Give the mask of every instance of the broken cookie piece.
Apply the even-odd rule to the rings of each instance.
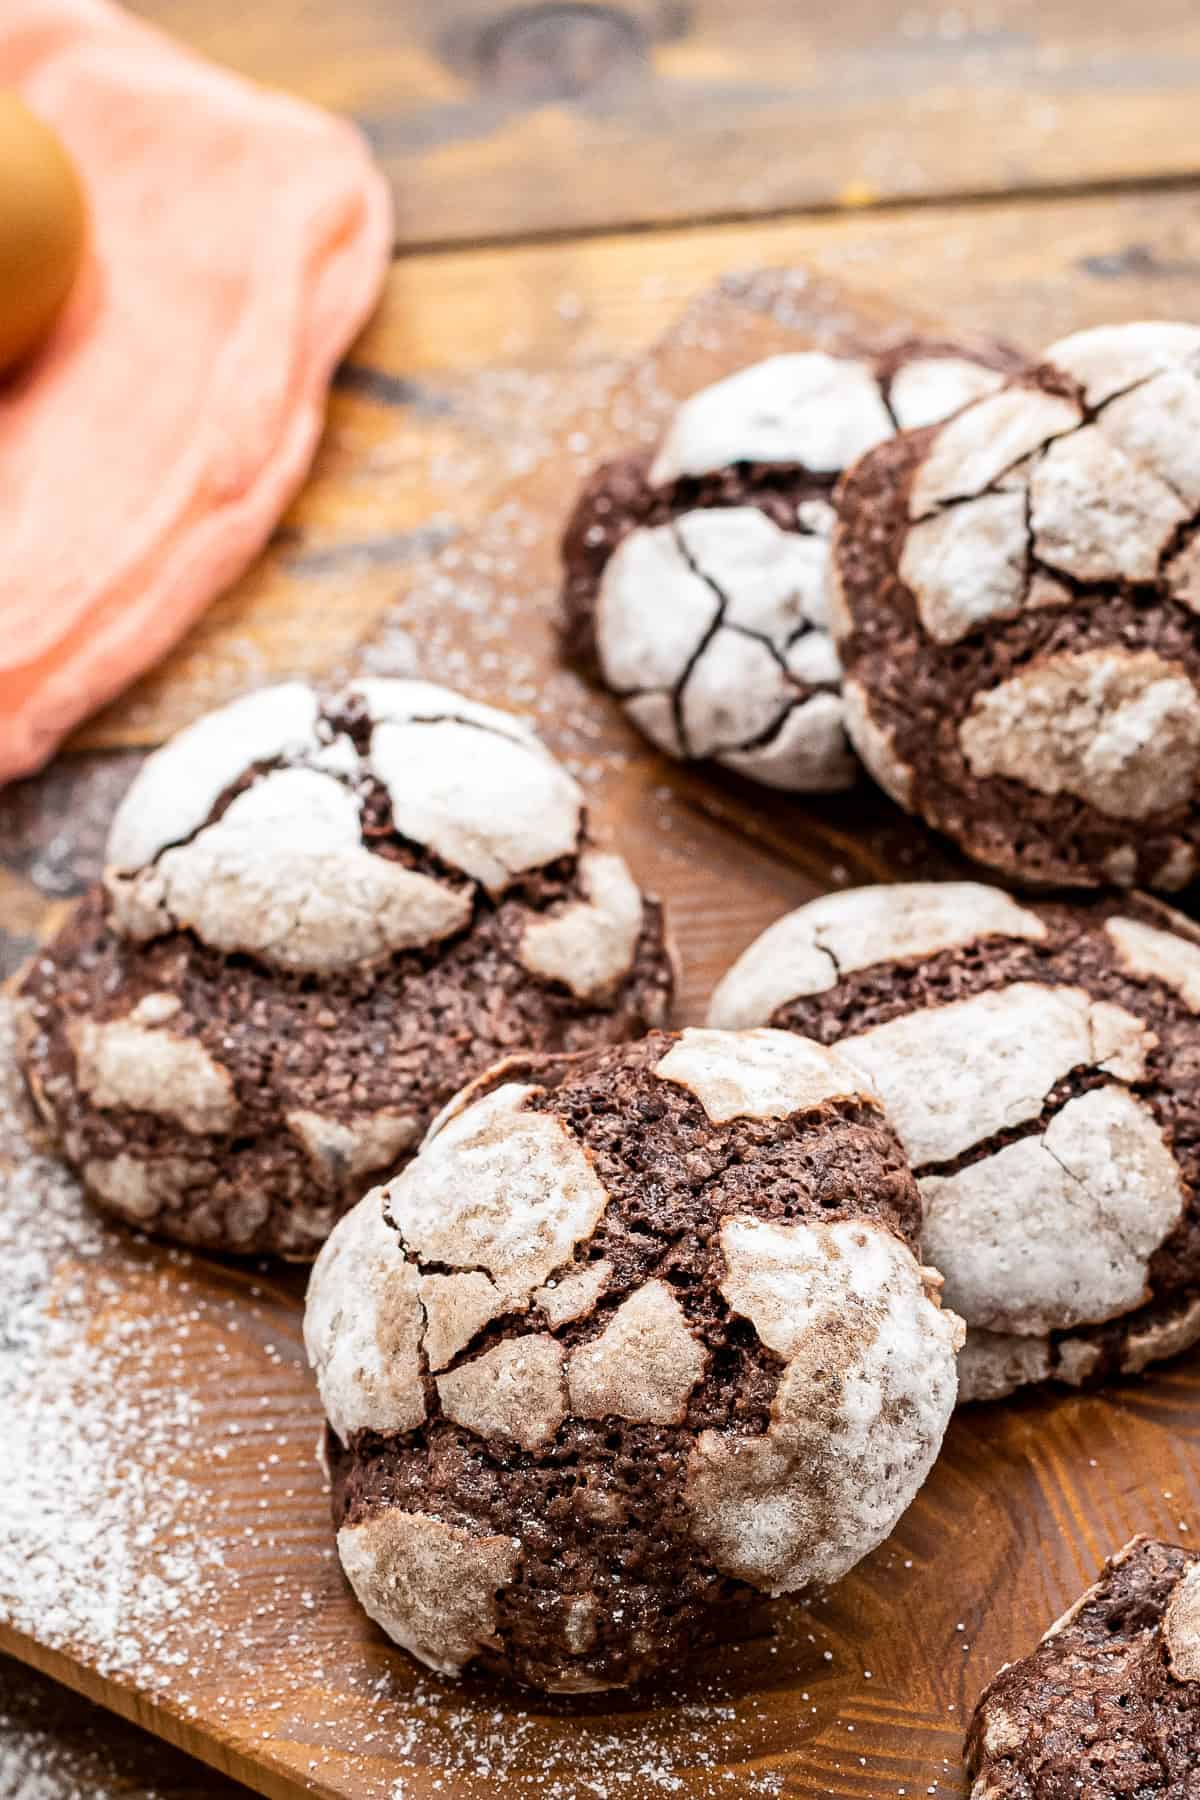
[[[104,878],[26,975],[21,990],[23,1065],[38,1106],[95,1199],[110,1212],[155,1234],[215,1249],[309,1257],[367,1186],[409,1158],[438,1109],[476,1072],[518,1046],[569,1052],[633,1037],[666,1018],[673,984],[660,907],[642,895],[620,856],[591,843],[580,788],[518,718],[418,681],[362,680],[328,698],[300,682],[260,691],[201,719],[147,760],[112,822]]]
[[[939,419],[1000,385],[1021,359],[995,344],[969,350],[942,342],[909,340],[884,354],[834,357],[818,351],[780,355],[749,367],[697,393],[679,409],[655,455],[623,457],[598,469],[578,501],[564,539],[564,629],[569,651],[598,671],[639,729],[661,749],[679,759],[710,759],[772,788],[826,792],[850,785],[856,770],[843,728],[840,663],[829,632],[827,582],[834,482],[847,464],[900,428]]]
[[[848,732],[864,763],[887,792],[984,864],[1034,884],[1183,887],[1197,875],[1200,835],[1200,327],[1142,322],[1086,331],[1050,347],[1041,367],[967,407],[947,423],[899,435],[869,451],[847,474],[838,490],[831,619],[843,665]]]
[[[886,1536],[932,1467],[953,1403],[961,1321],[940,1306],[937,1278],[918,1263],[919,1198],[900,1148],[868,1086],[836,1054],[787,1032],[690,1030],[571,1058],[513,1058],[478,1080],[442,1114],[415,1160],[339,1222],[313,1269],[304,1334],[330,1427],[327,1439],[339,1556],[361,1604],[390,1637],[432,1668],[453,1676],[478,1666],[548,1691],[579,1692],[625,1685],[674,1665],[759,1598],[836,1581]]]
[[[979,1700],[968,1733],[966,1753],[972,1800],[1151,1800],[1193,1800],[1200,1763],[1200,1553],[1141,1536],[1135,1538],[1106,1563],[1097,1581],[1045,1635],[1033,1652],[1001,1670]]]
[[[1025,903],[981,883],[949,882],[881,886],[826,895],[779,920],[742,954],[714,993],[709,1018],[715,1027],[783,1027],[836,1047],[882,1100],[918,1178],[925,1214],[921,1254],[945,1276],[945,1300],[969,1325],[959,1379],[960,1399],[990,1399],[1050,1378],[1076,1385],[1115,1373],[1134,1373],[1200,1339],[1200,1113],[1195,1072],[1200,1066],[1200,930],[1176,912],[1142,894],[1073,904]]]

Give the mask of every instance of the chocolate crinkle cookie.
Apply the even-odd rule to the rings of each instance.
[[[1145,322],[1088,331],[1055,344],[1038,371],[973,404],[949,422],[882,443],[850,470],[839,490],[831,617],[845,669],[844,700],[850,737],[870,772],[899,803],[954,839],[972,858],[1033,884],[1182,887],[1196,876],[1200,812],[1200,327]]]
[[[722,1028],[773,1025],[833,1045],[881,1099],[915,1171],[924,1203],[923,1258],[944,1274],[946,1302],[966,1320],[969,1334],[959,1368],[961,1400],[995,1398],[1025,1384],[1053,1379],[1077,1385],[1176,1354],[1200,1338],[1200,930],[1164,904],[1139,894],[1081,902],[1024,904],[997,889],[971,882],[870,887],[826,896],[777,921],[743,954],[714,993],[709,1022]]]
[[[1096,1583],[1044,1637],[1032,1653],[1001,1671],[978,1702],[967,1739],[968,1774],[974,1779],[970,1800],[1195,1800],[1200,1784],[1200,1553],[1139,1536],[1107,1562]]]
[[[27,974],[20,993],[24,1067],[37,1105],[100,1206],[158,1235],[215,1249],[312,1257],[341,1212],[411,1155],[434,1114],[475,1073],[517,1046],[566,1052],[630,1038],[665,1019],[673,985],[659,905],[642,896],[623,861],[590,842],[580,788],[518,719],[419,681],[361,680],[330,699],[299,682],[261,691],[203,718],[146,761],[111,825],[105,877]]]
[[[616,1687],[672,1666],[758,1599],[837,1580],[888,1533],[932,1466],[953,1404],[961,1321],[939,1307],[938,1282],[916,1259],[919,1197],[894,1134],[852,1070],[832,1053],[788,1033],[690,1030],[573,1058],[510,1061],[476,1083],[436,1122],[417,1160],[340,1222],[313,1270],[304,1333],[327,1415],[338,1552],[358,1599],[389,1636],[435,1670],[456,1675],[473,1664],[549,1691]]]
[[[564,538],[564,634],[569,653],[592,669],[621,700],[630,718],[657,746],[678,759],[710,759],[773,788],[823,792],[849,786],[856,768],[842,725],[841,666],[828,629],[827,582],[834,482],[848,463],[901,428],[943,418],[974,397],[995,390],[1023,361],[999,344],[967,348],[934,340],[908,340],[884,354],[836,357],[820,352],[786,353],[748,367],[696,394],[680,408],[655,454],[622,456],[597,470],[578,501]]]

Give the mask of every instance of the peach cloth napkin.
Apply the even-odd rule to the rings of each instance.
[[[0,387],[0,782],[37,768],[69,730],[159,658],[261,549],[311,464],[332,371],[374,306],[391,253],[392,219],[388,190],[358,131],[343,121],[207,64],[104,0],[3,0],[0,10],[0,78],[60,132],[80,170],[91,208],[91,257],[60,327],[26,372]]]

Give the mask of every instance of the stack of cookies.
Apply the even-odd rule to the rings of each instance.
[[[1179,890],[1195,877],[1200,845],[1200,328],[1145,323],[1079,334],[1032,362],[1002,345],[903,340],[887,353],[772,357],[688,399],[653,453],[605,464],[585,487],[564,535],[563,641],[659,750],[763,791],[836,792],[867,776],[999,880],[920,882],[828,894],[778,921],[731,962],[703,1026],[670,1030],[674,965],[663,913],[612,847],[593,842],[581,789],[519,719],[421,682],[362,681],[334,694],[294,684],[252,696],[194,726],[148,761],[113,823],[105,879],[24,979],[24,1063],[36,1102],[97,1203],[144,1231],[217,1250],[316,1258],[304,1329],[324,1408],[339,1556],[363,1607],[399,1645],[448,1675],[477,1667],[568,1694],[633,1683],[743,1623],[759,1600],[834,1582],[886,1536],[930,1470],[955,1403],[1136,1373],[1200,1340],[1200,929],[1145,889]],[[1138,1539],[1034,1653],[989,1688],[969,1738],[979,1800],[1184,1793],[1200,1762],[1200,1600],[1190,1553]]]

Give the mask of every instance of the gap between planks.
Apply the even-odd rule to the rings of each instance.
[[[881,217],[996,209],[1018,204],[1031,209],[1072,202],[1200,192],[1200,163],[1195,169],[1169,174],[1116,177],[1046,185],[1017,185],[1001,189],[964,189],[913,196],[882,195],[857,203],[836,199],[768,208],[734,208],[664,220],[630,218],[594,224],[492,234],[482,233],[433,239],[398,239],[393,247],[393,263],[468,254],[527,250],[616,239],[669,239],[723,228],[786,227],[826,221],[861,221]]]

